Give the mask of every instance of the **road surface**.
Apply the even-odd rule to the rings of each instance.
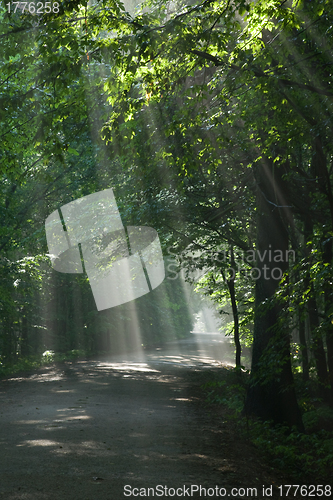
[[[232,488],[250,487],[270,479],[266,472],[259,468],[255,460],[250,464],[242,445],[220,418],[217,423],[203,406],[196,404],[190,374],[230,362],[230,357],[226,355],[224,341],[220,334],[194,334],[191,338],[165,347],[128,355],[69,363],[44,369],[35,374],[9,378],[0,382],[0,480],[0,499],[11,500],[114,500],[147,496],[158,498],[182,497],[203,498],[206,490],[206,498],[220,498],[221,488],[229,495]],[[233,499],[245,497],[234,492]]]

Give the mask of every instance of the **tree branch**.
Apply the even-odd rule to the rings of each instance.
[[[291,87],[295,86],[302,89],[311,91],[311,92],[315,93],[329,97],[333,97],[333,93],[330,91],[316,87],[312,85],[307,84],[303,84],[289,79],[283,78],[277,78],[277,82],[282,85]],[[206,52],[193,49],[191,52],[198,56],[210,61],[214,63],[215,66],[223,66],[225,63],[220,59]],[[252,68],[244,69],[232,63],[229,67],[236,70],[243,71],[248,71],[252,69],[255,76],[260,77],[269,78],[271,75],[257,68]]]

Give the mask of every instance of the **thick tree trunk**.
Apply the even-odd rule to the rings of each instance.
[[[256,178],[258,186],[257,203],[258,210],[257,229],[257,273],[255,306],[254,336],[251,375],[251,382],[246,399],[244,411],[248,414],[253,414],[265,420],[271,420],[277,423],[285,423],[290,426],[296,425],[299,429],[303,429],[301,415],[297,402],[291,367],[289,331],[286,326],[277,324],[281,311],[281,306],[276,303],[268,305],[269,300],[273,298],[282,275],[288,269],[288,234],[283,221],[281,213],[282,206],[286,205],[282,196],[281,168],[274,171],[273,165],[268,162],[257,167]]]

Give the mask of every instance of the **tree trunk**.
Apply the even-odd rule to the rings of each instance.
[[[326,387],[328,382],[328,377],[326,357],[321,333],[317,331],[319,324],[319,320],[317,306],[315,298],[315,293],[311,284],[310,298],[308,304],[309,318],[310,328],[312,339],[312,350],[315,360],[317,374],[320,385],[321,395],[327,402],[330,398],[328,391]]]
[[[288,248],[288,234],[280,211],[286,205],[282,196],[282,168],[274,168],[272,164],[267,161],[257,166],[256,177],[258,187],[257,196],[257,276],[255,291],[255,312],[253,352],[251,374],[251,381],[246,400],[244,410],[246,414],[253,414],[264,420],[271,420],[276,423],[284,423],[290,426],[296,425],[299,429],[303,430],[301,415],[297,402],[291,366],[289,333],[286,325],[277,325],[281,311],[281,306],[275,302],[268,306],[269,301],[273,298],[278,287],[281,276],[288,268],[287,252]],[[282,256],[284,260],[278,261],[273,258],[278,255]]]
[[[327,358],[328,372],[328,379],[327,381],[329,386],[328,391],[327,400],[330,405],[333,406],[333,329],[332,318],[330,317],[331,301],[331,294],[332,296],[331,288],[331,284],[325,279],[324,290],[325,305],[326,325],[327,323],[326,332]],[[323,258],[324,262],[330,265],[332,264],[332,241],[331,239],[324,245]]]
[[[330,398],[329,402],[332,407],[333,407],[333,327],[332,323],[328,326],[326,334],[326,339],[328,358],[329,375],[330,393]]]
[[[304,280],[305,290],[310,289],[308,304],[308,309],[310,329],[312,340],[312,350],[315,360],[317,374],[320,385],[320,392],[325,401],[329,401],[330,397],[329,392],[326,387],[328,380],[327,365],[325,352],[321,333],[318,331],[319,323],[319,319],[316,298],[313,284],[310,280],[308,272]],[[314,229],[312,220],[306,219],[304,220],[305,243],[312,238]],[[310,256],[311,251],[308,245],[305,250],[305,255]]]
[[[30,354],[29,343],[29,337],[28,332],[29,330],[27,312],[24,308],[21,312],[21,342],[20,351],[22,356],[24,357],[29,355]]]
[[[239,317],[236,299],[235,292],[235,275],[236,269],[233,249],[231,246],[231,267],[234,271],[233,275],[227,282],[229,292],[230,296],[233,316],[234,326],[234,339],[236,350],[236,368],[240,368],[241,364],[241,348],[239,332]]]
[[[299,325],[299,331],[300,347],[301,351],[302,367],[302,377],[304,382],[307,382],[309,379],[309,362],[307,346],[305,331],[305,321],[301,314],[300,310],[299,312],[299,319],[298,317]]]
[[[230,264],[233,271],[233,275],[227,279],[226,278],[223,269],[221,269],[221,273],[224,281],[227,284],[231,302],[233,316],[234,328],[234,339],[236,350],[236,358],[235,360],[236,364],[236,368],[241,367],[241,348],[239,332],[239,317],[236,298],[235,293],[235,279],[236,267],[235,263],[233,247],[231,245],[231,259]]]

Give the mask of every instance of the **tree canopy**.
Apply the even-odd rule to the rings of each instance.
[[[167,2],[148,0],[141,6],[107,0],[90,2],[58,2],[50,13],[33,14],[15,3],[1,7],[0,22],[1,52],[0,82],[1,138],[1,210],[3,223],[0,235],[1,260],[2,356],[14,356],[36,324],[50,332],[61,331],[49,321],[66,321],[68,331],[92,331],[82,305],[71,308],[80,311],[80,322],[68,312],[60,320],[57,314],[67,308],[53,304],[54,320],[33,297],[37,288],[45,304],[50,304],[50,285],[60,291],[68,277],[52,277],[46,263],[47,250],[43,226],[46,217],[64,203],[108,187],[114,188],[124,224],[149,224],[159,231],[165,254],[170,248],[182,255],[198,252],[198,258],[187,258],[190,266],[206,270],[199,286],[218,303],[225,294],[231,299],[236,343],[253,331],[253,350],[251,380],[244,411],[303,428],[293,385],[291,343],[298,345],[305,380],[309,375],[309,355],[313,362],[324,400],[333,403],[332,248],[333,214],[332,175],[332,4],[327,0],[259,0]],[[163,318],[159,312],[150,324],[153,330],[161,321],[167,326],[178,299],[171,299],[170,292]],[[82,283],[71,281],[66,293],[84,303],[87,283],[82,278]]]

